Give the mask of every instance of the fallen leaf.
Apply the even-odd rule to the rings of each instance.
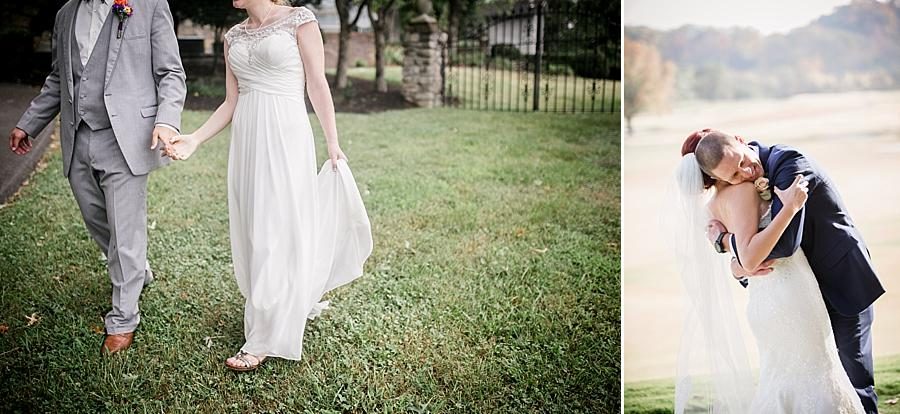
[[[4,334],[9,330],[9,326],[6,324],[0,324],[0,334]]]
[[[546,253],[549,249],[547,248],[543,248],[539,249],[535,248],[531,248],[531,251],[537,253],[542,254]]]
[[[58,282],[62,283],[62,277],[58,275],[57,276],[53,276],[53,279]]]
[[[207,336],[202,339],[206,342],[205,343],[207,348],[211,348],[213,345],[213,339],[220,338],[224,337],[222,336]]]
[[[526,231],[525,230],[524,228],[517,228],[515,232],[515,236],[519,238],[523,237],[524,236]]]
[[[30,315],[30,316],[26,315],[25,318],[28,320],[27,325],[28,327],[32,326],[36,324],[40,321],[41,317],[35,312]]]
[[[894,405],[900,402],[900,398],[895,398],[885,401],[887,405]]]
[[[157,222],[155,219],[149,226],[148,224],[148,229],[151,230],[155,230]]]
[[[105,331],[103,326],[101,325],[95,325],[91,327],[91,331],[92,333],[100,335],[105,334]]]

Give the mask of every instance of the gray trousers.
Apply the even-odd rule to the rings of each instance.
[[[68,179],[88,231],[107,258],[108,273],[112,284],[112,309],[105,316],[106,334],[132,333],[141,321],[138,300],[149,271],[147,264],[147,175],[136,176],[132,175],[111,128],[92,131],[83,121],[76,130],[71,168]]]

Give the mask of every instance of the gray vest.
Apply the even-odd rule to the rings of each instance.
[[[111,11],[99,34],[91,54],[86,65],[81,64],[80,49],[74,35],[72,37],[72,54],[71,58],[73,63],[75,126],[76,130],[83,120],[93,131],[110,128],[111,124],[103,96],[104,92],[105,76],[113,22],[117,20],[115,15]]]

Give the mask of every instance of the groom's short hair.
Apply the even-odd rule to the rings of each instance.
[[[704,136],[699,141],[694,152],[697,159],[698,163],[703,171],[714,178],[712,170],[716,168],[722,160],[724,153],[724,147],[739,143],[736,138],[720,131],[711,130]]]

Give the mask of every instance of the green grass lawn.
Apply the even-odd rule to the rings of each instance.
[[[0,412],[308,412],[312,413],[531,412],[618,412],[620,401],[620,247],[620,153],[618,116],[492,113],[441,109],[386,112],[374,115],[338,114],[341,139],[371,217],[375,246],[362,278],[329,294],[333,307],[307,326],[303,361],[272,360],[253,373],[237,374],[224,369],[223,361],[243,343],[241,298],[231,271],[226,198],[227,133],[205,146],[190,160],[151,174],[149,193],[149,257],[158,278],[141,296],[142,322],[133,349],[111,358],[99,357],[103,315],[109,309],[110,285],[98,251],[85,230],[67,183],[61,175],[59,149],[49,152],[49,168],[35,175],[19,197],[0,212]],[[187,112],[184,127],[193,131],[209,113]]]
[[[640,382],[626,383],[624,389],[624,412],[638,414],[660,414],[673,412],[674,385],[673,380],[654,380]],[[879,396],[879,414],[900,414],[900,356],[879,358],[875,361],[876,373],[876,390]]]
[[[384,75],[386,81],[389,85],[398,87],[402,86],[402,66],[385,66],[385,71]],[[348,77],[353,78],[364,79],[374,81],[375,79],[375,67],[348,67],[347,73]],[[336,69],[326,69],[326,73],[333,76],[336,72]]]

